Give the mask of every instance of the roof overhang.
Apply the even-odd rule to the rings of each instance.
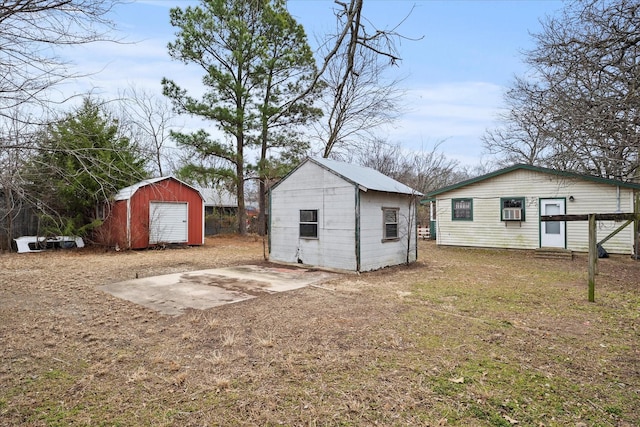
[[[440,189],[427,193],[421,201],[422,204],[434,199],[439,195],[477,183],[518,170],[525,170],[554,175],[559,177],[585,180],[629,189],[640,190],[640,184],[605,178],[581,174],[575,172],[558,170],[530,165],[518,164],[477,177],[462,181],[458,183],[440,188]]]

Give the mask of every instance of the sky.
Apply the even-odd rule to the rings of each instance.
[[[531,34],[541,31],[540,19],[559,13],[564,4],[559,0],[410,0],[364,0],[364,15],[376,28],[390,30],[401,24],[396,30],[405,37],[397,46],[402,61],[389,71],[388,77],[401,79],[401,88],[404,92],[401,107],[403,113],[393,125],[380,130],[380,136],[409,150],[431,150],[434,146],[448,158],[459,161],[463,166],[475,166],[485,159],[481,138],[485,131],[497,126],[496,117],[503,105],[502,96],[516,75],[523,74],[526,70],[521,51],[534,47]],[[196,70],[169,58],[166,47],[177,31],[169,24],[169,8],[198,4],[187,0],[144,0],[118,6],[111,17],[119,29],[117,36],[126,43],[106,43],[74,48],[68,53],[82,72],[92,73],[92,77],[64,90],[80,93],[89,89],[104,99],[117,96],[118,92],[131,85],[161,96],[161,78],[166,77],[187,88],[198,88],[201,76]],[[288,0],[288,10],[305,28],[312,48],[317,46],[317,40],[335,28],[334,10],[336,6],[333,0]]]

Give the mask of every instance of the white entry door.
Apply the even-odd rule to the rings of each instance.
[[[548,247],[565,248],[565,225],[567,224],[563,221],[540,221],[540,247]],[[540,199],[541,209],[541,215],[565,215],[565,199]]]
[[[188,239],[188,203],[150,202],[149,213],[149,244],[166,243],[186,243]]]

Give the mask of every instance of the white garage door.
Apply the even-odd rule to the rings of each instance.
[[[150,202],[149,239],[149,244],[166,243],[186,243],[188,239],[188,207],[187,203]]]

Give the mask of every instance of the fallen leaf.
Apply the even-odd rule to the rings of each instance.
[[[505,414],[505,415],[502,416],[511,424],[514,425],[519,423],[518,421],[512,418]]]

